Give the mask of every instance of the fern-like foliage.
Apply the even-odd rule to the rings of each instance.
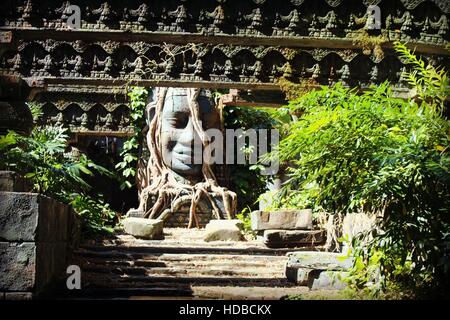
[[[445,101],[449,95],[450,91],[449,80],[448,75],[445,69],[441,67],[436,67],[428,63],[428,64],[421,58],[419,57],[404,44],[399,42],[394,42],[394,48],[399,54],[400,58],[405,65],[410,65],[412,69],[410,72],[406,72],[406,79],[411,86],[415,89],[419,98],[436,108],[437,112],[442,112]]]

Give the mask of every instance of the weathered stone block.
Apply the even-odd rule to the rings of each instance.
[[[207,224],[205,228],[205,232],[204,241],[208,242],[213,241],[243,241],[244,237],[242,232],[243,228],[243,224],[241,220],[235,219],[231,220],[212,220]]]
[[[0,291],[29,291],[33,290],[35,281],[36,257],[36,247],[34,243],[16,243],[0,242]]]
[[[40,242],[58,241],[67,241],[68,227],[68,220],[70,213],[70,207],[55,200],[44,196],[39,196],[39,211],[38,232],[36,240]]]
[[[31,182],[27,179],[24,178],[15,172],[11,171],[0,171],[0,191],[11,192],[27,192],[31,190],[32,186]]]
[[[250,214],[251,221],[251,225],[252,229],[256,231],[265,230],[275,229],[296,230],[303,229],[310,230],[313,228],[312,221],[312,209],[305,209],[303,210],[293,210],[275,211],[269,212],[259,211],[255,211]]]
[[[288,258],[287,266],[291,268],[305,268],[323,270],[345,270],[351,267],[353,263],[353,258],[343,254],[338,253],[326,252],[319,252],[306,251],[302,252],[291,252],[287,254]]]
[[[330,271],[314,270],[309,273],[308,286],[311,290],[319,290],[323,289],[330,290],[342,290],[348,285],[342,280],[348,273],[340,271]]]
[[[353,260],[351,257],[338,253],[304,251],[306,252],[291,252],[287,254],[288,258],[286,266],[286,276],[289,281],[302,285],[307,285],[311,290],[326,289],[332,289],[339,290],[344,288],[346,284],[342,279],[348,274],[347,270],[352,266]]]
[[[269,247],[292,247],[306,245],[316,245],[324,242],[324,231],[320,230],[265,230],[264,233],[264,243]]]
[[[129,217],[123,220],[123,224],[125,232],[136,237],[153,240],[158,239],[163,239],[163,220]]]
[[[7,292],[6,299],[30,299],[43,293],[57,278],[65,270],[69,251],[76,247],[79,237],[79,220],[71,208],[52,199],[41,195],[32,193],[0,192],[0,242],[0,281],[0,291]]]
[[[286,266],[285,272],[286,278],[290,281],[298,284],[302,286],[304,285],[308,285],[309,274],[312,270],[313,269],[304,268],[300,268],[294,267],[288,264]]]
[[[34,193],[0,192],[0,239],[8,241],[37,241],[41,242],[48,241],[63,241],[67,240],[67,232],[68,228],[67,223],[69,212],[69,207],[50,198]]]
[[[127,213],[126,217],[139,218],[143,218],[145,214],[146,213],[142,210],[138,209],[130,209]]]
[[[54,243],[39,243],[37,244],[29,242],[20,243],[14,242],[0,242],[0,291],[31,291],[38,293],[46,289],[66,267],[66,243],[62,242]]]
[[[39,196],[35,194],[8,192],[0,192],[0,239],[11,241],[32,241],[36,240],[38,229],[39,207]],[[48,213],[47,209],[44,213]]]

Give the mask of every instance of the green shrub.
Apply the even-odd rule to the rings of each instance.
[[[94,235],[100,232],[111,232],[116,214],[101,199],[101,194],[94,199],[88,195],[90,187],[85,178],[93,175],[94,171],[107,175],[112,174],[104,168],[95,164],[83,154],[76,155],[66,151],[68,137],[67,130],[58,126],[47,126],[45,127],[35,127],[29,137],[19,135],[11,131],[6,136],[0,136],[0,170],[12,170],[31,180],[33,184],[33,191],[44,194],[67,204],[71,204],[82,219],[84,235]]]
[[[229,188],[237,193],[238,203],[238,211],[243,213],[245,217],[249,212],[258,208],[258,199],[259,195],[267,191],[267,184],[271,181],[271,177],[267,176],[261,174],[261,166],[246,164],[240,165],[236,164],[234,165],[227,165],[228,174],[230,181]],[[273,121],[269,113],[262,109],[243,107],[225,107],[223,113],[225,129],[243,129],[244,131],[250,129],[270,129],[273,125]],[[252,152],[258,151],[249,147],[248,142],[244,151],[249,157]]]
[[[354,287],[367,289],[375,295],[391,288],[416,289],[447,288],[450,283],[450,209],[450,122],[443,117],[444,103],[448,93],[448,78],[442,69],[433,68],[414,56],[405,46],[397,43],[396,47],[404,63],[413,67],[407,78],[417,94],[414,98],[405,100],[394,97],[393,87],[387,83],[371,88],[362,94],[338,84],[330,88],[324,87],[317,91],[313,91],[289,103],[290,114],[303,114],[298,120],[291,121],[288,126],[289,133],[282,139],[276,153],[282,161],[291,165],[288,169],[289,179],[275,198],[277,207],[301,205],[307,200],[315,208],[321,208],[331,213],[345,213],[359,211],[379,214],[378,229],[372,232],[373,238],[367,246],[358,246],[359,238],[354,241],[356,261],[351,279]],[[376,272],[369,271],[375,265]]]

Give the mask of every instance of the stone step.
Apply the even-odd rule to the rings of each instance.
[[[340,290],[346,287],[346,283],[341,279],[347,275],[347,271],[352,267],[353,262],[353,258],[345,254],[328,252],[292,252],[287,255],[288,259],[286,266],[286,275],[289,280],[300,285],[307,285],[311,290],[332,289]]]
[[[182,276],[188,276],[192,277],[201,276],[222,276],[245,277],[263,278],[268,277],[280,277],[284,276],[284,269],[282,268],[273,269],[263,268],[237,268],[233,269],[228,267],[218,266],[214,268],[195,268],[167,267],[144,268],[134,267],[118,267],[110,268],[100,265],[85,265],[81,268],[83,272],[110,273],[121,275],[159,275]]]
[[[281,256],[259,255],[213,254],[151,254],[153,253],[143,254],[127,253],[112,251],[101,252],[89,251],[79,251],[77,253],[78,257],[91,261],[101,260],[105,261],[106,260],[144,262],[144,261],[148,262],[189,263],[196,263],[200,264],[211,263],[253,263],[257,264],[278,263],[283,263],[287,261],[287,256]]]
[[[294,287],[299,285],[289,282],[284,276],[254,277],[256,276],[247,277],[218,275],[212,276],[207,275],[187,276],[147,275],[139,275],[121,274],[89,272],[83,273],[82,280],[82,287],[97,288],[117,288],[154,287],[158,287],[170,285],[179,285],[224,286],[248,286],[271,287]]]
[[[169,287],[155,287],[151,287],[119,288],[84,288],[80,290],[68,290],[60,289],[52,295],[51,299],[90,299],[88,300],[97,299],[130,299],[130,297],[139,297],[144,296],[153,297],[157,296],[167,300],[167,297],[192,297],[193,293],[191,288]]]
[[[188,261],[180,261],[162,260],[158,261],[142,259],[130,260],[113,260],[92,258],[87,260],[78,260],[80,266],[99,266],[105,268],[137,267],[150,269],[159,268],[171,268],[176,267],[186,269],[193,269],[197,270],[200,269],[219,268],[235,270],[238,269],[247,269],[251,268],[260,269],[260,268],[265,269],[278,268],[284,269],[286,262],[285,260],[276,261],[272,262],[268,261],[255,262],[250,260],[246,261],[239,260],[235,261],[228,261],[224,260],[216,261],[198,261],[194,260]]]
[[[71,263],[79,265],[81,269],[82,290],[67,290],[63,274],[59,288],[59,298],[64,299],[170,299],[278,299],[285,296],[305,292],[309,288],[287,280],[286,275],[287,253],[309,251],[312,247],[306,246],[295,248],[268,248],[260,241],[245,241],[241,242],[225,241],[215,241],[207,243],[203,241],[203,230],[164,229],[166,238],[162,240],[148,240],[136,239],[126,235],[119,235],[114,238],[83,244],[74,254]]]
[[[240,286],[231,287],[197,286],[199,287],[193,286],[192,290],[195,296],[200,299],[213,299],[236,300],[277,300],[290,295],[297,295],[308,291],[308,288],[296,286],[292,287],[261,287],[257,286],[251,287],[238,287]]]
[[[185,300],[192,299],[213,299],[236,300],[277,300],[289,295],[301,294],[309,290],[305,287],[278,287],[274,288],[270,287],[242,287],[238,286],[230,287],[204,286],[170,287],[154,287],[116,288],[112,289],[106,288],[90,288],[81,290],[60,292],[55,298],[58,299],[97,299],[126,300],[181,299]]]
[[[161,245],[155,245],[149,246],[113,246],[91,245],[85,245],[80,247],[79,253],[87,254],[92,253],[119,254],[125,255],[126,254],[142,255],[157,254],[164,254],[168,253],[177,254],[220,254],[261,255],[284,256],[289,252],[296,251],[308,251],[312,249],[310,247],[298,248],[276,248],[276,249],[257,246],[239,247],[216,246],[200,245],[188,245],[184,244],[183,246]]]

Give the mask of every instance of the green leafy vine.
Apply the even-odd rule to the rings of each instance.
[[[133,129],[133,134],[124,142],[122,150],[120,154],[122,161],[116,164],[116,169],[120,170],[122,179],[121,186],[121,190],[130,188],[134,185],[132,181],[136,175],[136,168],[138,159],[140,142],[143,138],[143,130],[145,126],[145,108],[148,95],[148,89],[141,87],[132,87],[128,94],[130,101],[130,124]]]

